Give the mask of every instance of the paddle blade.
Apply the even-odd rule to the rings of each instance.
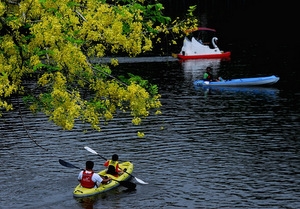
[[[124,172],[135,178],[136,181],[141,184],[147,184],[149,183],[145,182],[142,180],[136,177],[129,173],[124,170],[122,171]]]
[[[136,181],[140,183],[141,184],[147,184],[149,183],[145,182],[142,180],[136,177],[134,177]]]
[[[131,190],[134,190],[136,188],[136,184],[128,181],[119,181],[120,185],[121,185]]]
[[[87,146],[83,147],[88,151],[99,156],[100,157],[105,160],[108,160],[102,156],[96,152],[96,151],[91,148]]]
[[[59,163],[64,166],[66,167],[73,168],[82,169],[78,167],[77,166],[73,165],[72,164],[60,159],[59,158]]]
[[[94,150],[87,146],[83,147],[88,151],[94,154],[98,155],[98,153]]]

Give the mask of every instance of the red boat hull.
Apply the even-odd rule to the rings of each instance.
[[[177,56],[178,58],[183,60],[192,59],[202,59],[219,58],[230,58],[231,52],[227,51],[229,52],[225,52],[220,54],[212,54],[196,55],[187,55],[177,54]]]

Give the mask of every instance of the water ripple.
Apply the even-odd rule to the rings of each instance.
[[[43,114],[33,115],[21,107],[23,122],[18,110],[3,114],[0,120],[0,156],[2,164],[0,182],[4,189],[0,191],[1,208],[87,208],[89,204],[96,208],[117,208],[121,207],[138,208],[300,208],[300,143],[299,139],[300,129],[300,101],[296,93],[290,94],[277,90],[271,90],[264,93],[222,91],[218,90],[207,92],[201,89],[195,90],[188,81],[181,79],[184,73],[175,67],[170,71],[161,66],[159,78],[154,70],[152,79],[164,84],[161,89],[162,99],[162,115],[155,117],[151,116],[143,121],[142,126],[131,125],[131,119],[122,113],[107,126],[103,126],[101,132],[92,131],[86,124],[77,124],[73,131],[64,131],[47,120]],[[121,161],[132,161],[135,167],[133,175],[149,183],[148,185],[137,184],[137,191],[127,194],[122,187],[91,199],[75,200],[72,196],[72,191],[77,183],[78,170],[63,167],[58,163],[58,159],[63,159],[79,167],[83,167],[87,159],[95,161],[95,171],[103,168],[103,159],[85,150],[83,146],[89,146],[106,158],[110,158],[113,153],[118,153]],[[136,131],[142,131],[146,134],[144,138],[137,138]],[[47,150],[36,147],[32,139]],[[167,82],[166,76],[173,79]]]

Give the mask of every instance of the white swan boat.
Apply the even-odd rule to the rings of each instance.
[[[225,52],[219,49],[218,45],[217,47],[217,42],[218,38],[215,36],[216,30],[211,28],[200,27],[190,33],[190,34],[191,35],[184,38],[183,45],[179,54],[177,54],[177,58],[184,60],[189,59],[199,59],[220,58],[230,58],[231,52],[229,51]]]

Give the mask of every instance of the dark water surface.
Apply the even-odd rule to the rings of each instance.
[[[162,116],[147,118],[140,127],[132,126],[127,115],[121,115],[102,128],[101,132],[91,131],[88,125],[78,124],[73,131],[63,131],[54,125],[42,114],[33,115],[20,104],[22,118],[17,107],[13,112],[4,113],[0,121],[0,157],[2,165],[0,169],[0,208],[96,208],[269,208],[300,208],[300,95],[299,78],[285,75],[299,75],[299,63],[295,69],[286,57],[265,61],[233,57],[231,61],[206,60],[181,63],[167,59],[159,62],[148,60],[143,63],[123,63],[116,69],[119,73],[128,71],[140,75],[158,85],[162,96]],[[57,160],[62,159],[82,168],[86,160],[95,160],[95,170],[102,169],[103,159],[84,150],[83,146],[89,146],[108,159],[113,153],[118,153],[121,161],[129,160],[133,162],[135,167],[133,175],[149,183],[148,185],[137,184],[137,191],[127,192],[123,186],[92,198],[76,199],[72,196],[73,189],[78,183],[76,179],[79,170],[62,167]],[[193,80],[200,78],[207,64],[213,66],[215,73],[225,77],[244,77],[277,74],[281,79],[276,85],[266,88],[197,89],[192,85]],[[137,131],[144,131],[146,135],[143,139],[136,136]],[[37,147],[35,141],[49,151]]]

